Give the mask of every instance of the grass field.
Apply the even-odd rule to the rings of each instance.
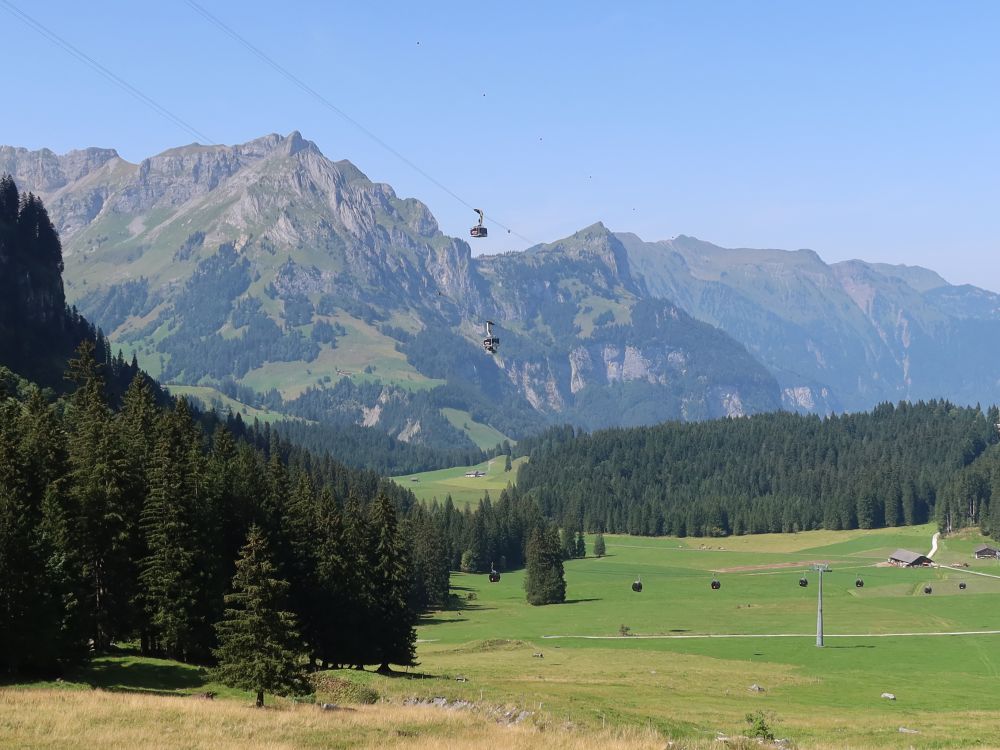
[[[476,505],[483,497],[485,492],[489,492],[492,498],[496,498],[507,485],[514,482],[518,467],[528,458],[522,457],[513,460],[511,472],[504,472],[504,457],[496,457],[476,466],[466,467],[457,467],[408,475],[392,477],[398,484],[411,490],[419,500],[429,502],[435,498],[442,502],[450,494],[456,506],[462,508],[468,505]],[[486,472],[485,476],[473,478],[464,476],[469,471],[477,471]]]
[[[566,562],[567,604],[530,608],[523,599],[523,571],[505,572],[495,585],[484,575],[453,574],[452,607],[426,616],[418,629],[418,668],[396,678],[347,671],[336,674],[374,687],[386,702],[341,714],[278,701],[281,711],[249,711],[250,696],[229,692],[230,702],[111,694],[132,688],[149,693],[190,693],[206,690],[202,672],[166,662],[144,666],[124,656],[99,659],[77,683],[105,688],[103,693],[54,691],[51,683],[0,692],[0,746],[60,747],[59,738],[81,747],[417,747],[576,748],[653,747],[717,747],[716,732],[734,736],[745,729],[745,714],[762,710],[775,733],[802,748],[941,748],[1000,747],[1000,632],[1000,607],[1000,569],[996,562],[973,561],[969,552],[979,538],[970,533],[941,539],[938,560],[970,563],[970,568],[903,569],[879,566],[896,547],[927,553],[934,528],[926,526],[878,531],[817,532],[718,539],[641,538],[607,535],[608,556]],[[833,570],[824,576],[825,649],[815,646],[817,579],[808,571],[809,587],[797,583],[812,561],[828,562]],[[400,705],[409,696],[470,700],[475,706],[460,711]],[[496,725],[496,707],[515,707],[532,715],[516,728]],[[137,741],[143,726],[160,743]],[[630,583],[641,574],[644,592],[632,593]],[[122,731],[120,744],[105,744],[112,731]],[[709,587],[713,576],[722,582],[718,592]]]
[[[969,536],[942,540],[938,558],[969,561],[970,569],[902,569],[877,566],[898,546],[927,553],[934,528],[923,527],[865,532],[815,532],[706,540],[607,536],[608,557],[567,562],[567,605],[532,608],[523,603],[522,572],[506,573],[499,584],[489,585],[485,576],[455,575],[452,582],[460,595],[473,595],[460,610],[436,614],[421,630],[421,669],[433,673],[463,673],[474,699],[480,690],[485,700],[529,700],[570,721],[599,725],[600,717],[631,725],[646,723],[673,737],[695,738],[736,731],[748,710],[772,711],[777,732],[804,747],[955,747],[1000,746],[1000,634],[942,636],[889,634],[1000,630],[1000,579],[975,573],[1000,574],[996,562],[974,562],[969,554],[976,540]],[[812,560],[828,562],[834,570],[824,578],[826,648],[815,647],[817,574],[807,573],[811,585],[802,589],[797,581]],[[629,583],[641,574],[644,592],[633,594]],[[715,592],[708,584],[717,575],[723,587]],[[900,734],[899,726],[920,731],[919,735]],[[884,691],[896,694],[896,702],[879,698]],[[622,625],[629,626],[631,637],[619,637]],[[764,692],[748,690],[757,683]]]
[[[513,445],[517,442],[512,440],[502,433],[488,425],[474,421],[470,412],[451,408],[442,408],[441,413],[455,428],[462,430],[480,449],[490,449],[507,440]]]
[[[251,406],[232,398],[210,386],[196,386],[170,384],[166,386],[173,396],[190,398],[194,400],[203,408],[211,408],[213,401],[220,400],[224,408],[228,408],[234,414],[240,414],[244,422],[250,423],[255,419],[266,423],[293,418],[284,414],[267,409],[262,409]]]

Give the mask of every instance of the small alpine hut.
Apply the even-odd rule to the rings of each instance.
[[[899,567],[906,567],[929,566],[934,562],[927,556],[904,549],[897,549],[888,559],[889,564]]]
[[[973,549],[973,554],[976,559],[987,559],[1000,558],[1000,550],[997,549],[986,544],[981,544]]]

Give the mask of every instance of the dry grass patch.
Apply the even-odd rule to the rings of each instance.
[[[376,705],[326,712],[315,706],[286,704],[261,711],[237,702],[162,697],[98,691],[0,690],[0,746],[40,750],[55,748],[122,750],[210,748],[214,750],[290,750],[302,748],[405,748],[409,749],[434,748],[518,750],[647,750],[662,750],[666,742],[653,731],[630,731],[589,735],[558,727],[541,728],[533,725],[502,726],[472,711],[451,711],[425,706]]]

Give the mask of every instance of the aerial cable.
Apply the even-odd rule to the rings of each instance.
[[[0,0],[3,6],[13,15],[39,34],[100,74],[114,84],[118,86],[180,128],[191,134],[199,141],[207,145],[213,145],[218,143],[151,98],[90,56],[64,39],[40,22],[14,5],[8,0]]]
[[[464,199],[343,110],[286,68],[281,65],[263,51],[216,16],[211,13],[195,0],[184,0],[192,9],[248,50],[259,59],[306,93],[359,130],[380,146],[451,197],[468,208],[476,210],[475,206]],[[530,245],[535,243],[492,217],[490,221]]]

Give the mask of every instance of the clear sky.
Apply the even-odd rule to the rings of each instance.
[[[541,2],[277,2],[198,0],[208,10],[451,191],[532,242],[556,240],[596,221],[653,241],[684,233],[727,246],[813,248],[828,262],[851,258],[928,266],[952,282],[1000,288],[1000,2],[835,1]],[[197,139],[32,30],[9,12],[7,3],[21,9],[215,142],[233,144],[272,132],[300,131],[332,159],[350,159],[369,176],[429,205],[446,233],[465,237],[475,217],[470,209],[268,66],[181,0],[148,3],[129,0],[0,0],[0,30],[7,70],[0,99],[0,143],[63,151],[93,145],[112,147],[132,162]],[[479,252],[523,249],[530,243],[492,226],[490,238],[473,245]]]

